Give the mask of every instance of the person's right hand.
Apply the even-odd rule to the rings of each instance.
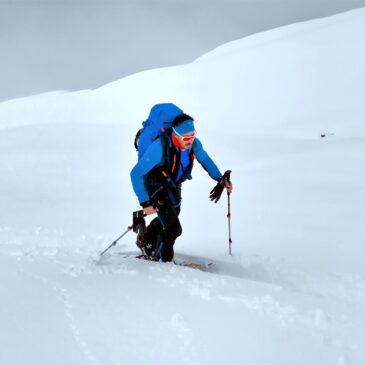
[[[156,209],[152,206],[154,205],[149,205],[151,206],[148,206],[144,208],[143,209],[145,215],[149,215],[157,213],[158,209],[156,207]]]

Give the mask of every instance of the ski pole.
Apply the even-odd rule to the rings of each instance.
[[[227,215],[228,221],[229,240],[229,255],[232,255],[231,248],[232,241],[231,236],[231,223],[230,219],[231,215],[230,210],[230,194],[231,193],[227,192],[228,200],[228,211]]]
[[[140,234],[144,234],[146,230],[146,224],[144,219],[145,215],[143,210],[141,210],[133,212],[133,224],[130,226],[128,226],[127,230],[109,245],[105,250],[101,252],[100,257],[104,255],[111,247],[115,246],[120,239],[126,235],[129,231],[133,230],[135,233]]]
[[[228,230],[229,238],[228,236],[229,246],[229,255],[232,255],[231,248],[232,241],[231,236],[231,218],[230,199],[230,195],[231,193],[227,191],[228,205],[227,220],[228,218]],[[226,177],[227,182],[230,182],[230,177],[231,171],[229,170],[225,173],[227,174]]]
[[[117,244],[118,241],[123,237],[131,230],[133,229],[133,226],[128,226],[127,230],[115,240],[104,250],[101,252],[100,257],[104,255],[110,248]]]

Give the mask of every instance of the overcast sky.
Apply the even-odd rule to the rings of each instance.
[[[0,100],[60,89],[73,90],[97,87],[141,70],[190,62],[199,56],[224,43],[254,33],[290,23],[329,15],[358,7],[365,7],[365,0],[117,0],[0,0]]]

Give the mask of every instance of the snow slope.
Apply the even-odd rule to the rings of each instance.
[[[365,83],[364,60],[365,8],[330,17],[280,28],[226,44],[187,65],[143,72],[93,90],[50,93],[0,104],[0,260],[0,364],[234,364],[293,363],[324,364],[365,363],[365,275],[363,266],[365,229],[363,224],[365,172],[362,167],[365,157],[363,90]],[[195,117],[200,140],[222,170],[231,169],[235,189],[232,195],[232,220],[233,258],[228,255],[227,241],[226,198],[214,206],[207,198],[214,183],[199,166],[194,167],[194,180],[184,185],[182,221],[184,233],[176,244],[177,257],[191,256],[195,259],[212,259],[215,263],[206,273],[169,264],[152,263],[123,258],[119,253],[134,250],[134,236],[130,232],[103,261],[96,263],[97,254],[127,228],[138,205],[130,186],[129,172],[137,158],[132,146],[135,133],[155,102],[174,102]]]

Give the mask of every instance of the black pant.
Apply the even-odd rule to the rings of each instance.
[[[172,188],[151,186],[148,190],[152,201],[158,210],[158,217],[152,220],[148,226],[147,231],[144,236],[145,241],[155,246],[156,250],[156,256],[165,262],[173,260],[174,253],[173,246],[177,237],[179,237],[182,233],[182,228],[178,217],[180,212],[181,196],[181,187],[179,184],[176,188]]]

